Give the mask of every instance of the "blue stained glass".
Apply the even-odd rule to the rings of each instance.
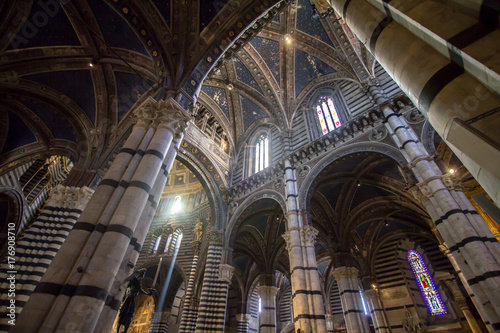
[[[441,298],[436,288],[432,278],[429,273],[427,268],[421,256],[418,252],[414,250],[409,250],[407,256],[407,258],[416,279],[419,285],[421,291],[431,315],[434,316],[439,315],[443,315],[447,313],[447,311]]]

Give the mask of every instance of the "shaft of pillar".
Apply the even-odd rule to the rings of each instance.
[[[390,333],[390,332],[384,309],[382,307],[378,292],[377,290],[365,290],[364,293],[365,299],[371,315],[375,331],[379,333]]]
[[[264,333],[276,333],[276,310],[275,299],[277,292],[277,288],[273,286],[261,286],[256,288],[261,300],[261,312],[259,316],[259,332]]]
[[[368,322],[365,314],[364,313],[360,292],[358,278],[358,270],[353,267],[344,267],[336,267],[333,274],[338,284],[346,326],[348,332],[355,332],[366,333],[370,332]]]

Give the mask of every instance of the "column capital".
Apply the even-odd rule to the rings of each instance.
[[[349,267],[343,266],[345,267],[338,267],[334,269],[333,274],[334,278],[338,281],[341,279],[346,278],[358,278],[359,272],[355,267]]]
[[[320,232],[311,225],[306,225],[300,229],[301,241],[304,247],[305,246],[309,246],[314,247],[314,246],[316,242],[316,238],[319,233]]]
[[[234,272],[234,267],[228,264],[220,264],[219,267],[219,280],[224,281],[230,283]]]
[[[260,286],[257,288],[257,292],[258,294],[261,298],[268,297],[272,297],[276,296],[278,289],[277,287],[271,286]]]
[[[76,187],[64,186],[60,184],[52,189],[47,205],[55,207],[66,207],[76,209],[83,210],[92,196],[95,191],[85,186],[80,188]]]
[[[236,314],[235,316],[237,321],[240,322],[249,322],[251,320],[251,316],[247,314]]]
[[[224,232],[221,230],[216,230],[212,227],[210,227],[207,233],[209,244],[213,244],[222,245],[224,242]]]
[[[155,117],[159,122],[159,126],[163,126],[173,131],[175,138],[180,138],[180,134],[186,129],[188,121],[192,118],[183,107],[172,98],[170,98],[166,100],[161,100],[154,104],[155,113]]]
[[[378,291],[375,289],[368,289],[363,291],[363,295],[366,300],[370,301],[378,298]]]

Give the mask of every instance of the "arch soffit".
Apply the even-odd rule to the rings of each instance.
[[[314,189],[311,188],[313,181],[317,178],[321,171],[327,167],[327,166],[341,157],[360,152],[373,152],[388,156],[404,169],[407,163],[402,153],[397,149],[387,144],[375,142],[362,142],[360,143],[354,143],[332,151],[320,160],[313,166],[301,185],[299,191],[299,209],[303,210],[309,207],[309,200]]]
[[[198,158],[198,157],[190,153],[183,149],[179,149],[177,157],[184,165],[198,177],[207,194],[212,212],[212,220],[217,231],[223,228],[223,214],[226,205],[222,200],[222,196],[221,192],[225,187],[221,180],[222,179],[214,167],[213,175]],[[214,180],[218,175],[219,181]]]
[[[237,224],[238,220],[250,205],[259,200],[265,199],[269,199],[274,201],[278,203],[285,214],[286,210],[286,204],[285,199],[282,194],[277,191],[267,189],[265,190],[261,190],[257,192],[252,194],[239,205],[238,205],[236,209],[229,220],[225,230],[225,238],[226,246],[230,245],[231,237],[236,231],[239,224]]]

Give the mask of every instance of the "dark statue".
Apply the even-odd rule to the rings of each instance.
[[[155,289],[151,288],[147,292],[142,289],[141,281],[144,277],[147,270],[143,268],[133,273],[127,278],[125,279],[124,283],[129,281],[126,293],[125,300],[120,308],[117,329],[117,333],[119,333],[122,325],[125,326],[124,333],[126,333],[132,321],[134,315],[137,299],[140,293],[148,296],[152,295]]]

